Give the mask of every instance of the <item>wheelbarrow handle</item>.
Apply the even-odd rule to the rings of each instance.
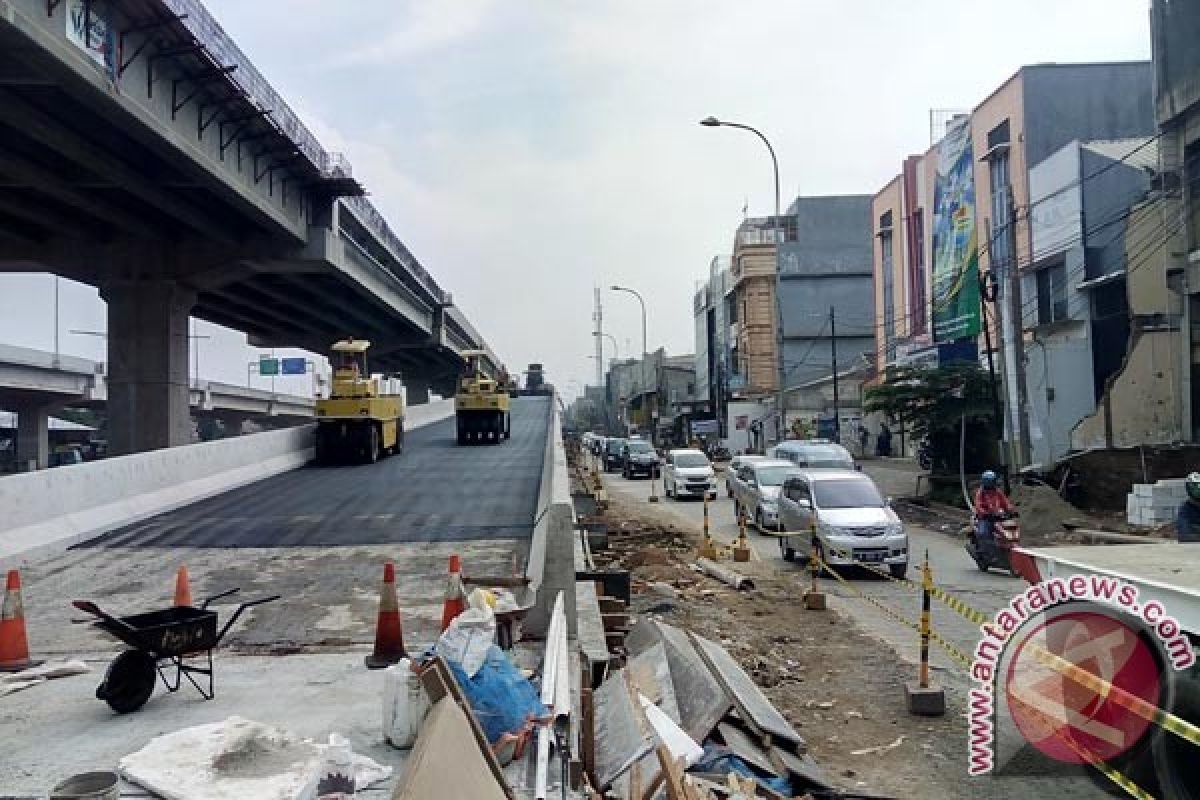
[[[281,595],[273,595],[241,604],[237,608],[222,628],[216,638],[214,645],[222,640],[226,633],[233,625],[245,610],[251,607],[280,599]]]
[[[206,609],[214,601],[227,597],[240,591],[240,587],[238,588],[234,588],[209,597],[205,599],[200,607],[202,609]]]
[[[77,600],[72,602],[73,606],[80,610],[97,617],[104,622],[117,628],[131,635],[139,641],[141,635],[138,629],[121,619],[111,615],[99,608],[94,602]]]

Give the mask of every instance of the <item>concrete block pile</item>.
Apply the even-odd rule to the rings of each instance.
[[[1129,524],[1148,527],[1156,527],[1173,522],[1179,507],[1186,499],[1185,479],[1181,478],[1159,480],[1152,484],[1134,484],[1131,491],[1127,496],[1127,520]]]

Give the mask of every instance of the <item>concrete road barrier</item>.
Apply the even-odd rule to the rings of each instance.
[[[525,622],[524,628],[535,635],[543,635],[548,627],[555,596],[562,591],[570,637],[576,636],[576,609],[574,548],[575,518],[569,483],[566,453],[562,437],[560,412],[555,401],[551,409],[540,490],[526,571],[530,589],[536,592],[536,601]]]
[[[0,508],[5,510],[0,522],[0,565],[14,565],[48,551],[60,550],[103,533],[304,465],[313,457],[313,424],[148,452],[0,478]],[[405,428],[411,431],[453,415],[452,398],[411,407],[406,412]]]

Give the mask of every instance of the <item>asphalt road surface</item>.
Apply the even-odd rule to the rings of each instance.
[[[526,397],[513,399],[510,440],[501,444],[456,446],[453,417],[407,433],[404,452],[370,465],[311,467],[278,475],[111,532],[78,547],[201,547],[208,548],[328,546],[471,540],[492,537],[529,536],[543,467],[550,397]]]

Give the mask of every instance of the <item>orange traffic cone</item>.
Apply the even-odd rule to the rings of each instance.
[[[16,672],[35,666],[43,662],[30,660],[20,589],[20,578],[17,570],[10,570],[7,574],[6,589],[0,616],[0,672]]]
[[[190,589],[189,576],[186,565],[183,565],[178,568],[176,578],[174,600],[174,606],[192,606],[192,597]]]
[[[375,669],[383,668],[396,663],[407,656],[404,646],[401,622],[395,585],[395,577],[394,564],[390,561],[385,563],[377,620],[377,627],[373,652],[365,658],[365,663],[368,668]]]
[[[445,631],[453,620],[466,609],[466,595],[461,575],[461,565],[460,558],[456,553],[449,557],[449,575],[445,595],[443,613],[441,623],[441,631]]]

